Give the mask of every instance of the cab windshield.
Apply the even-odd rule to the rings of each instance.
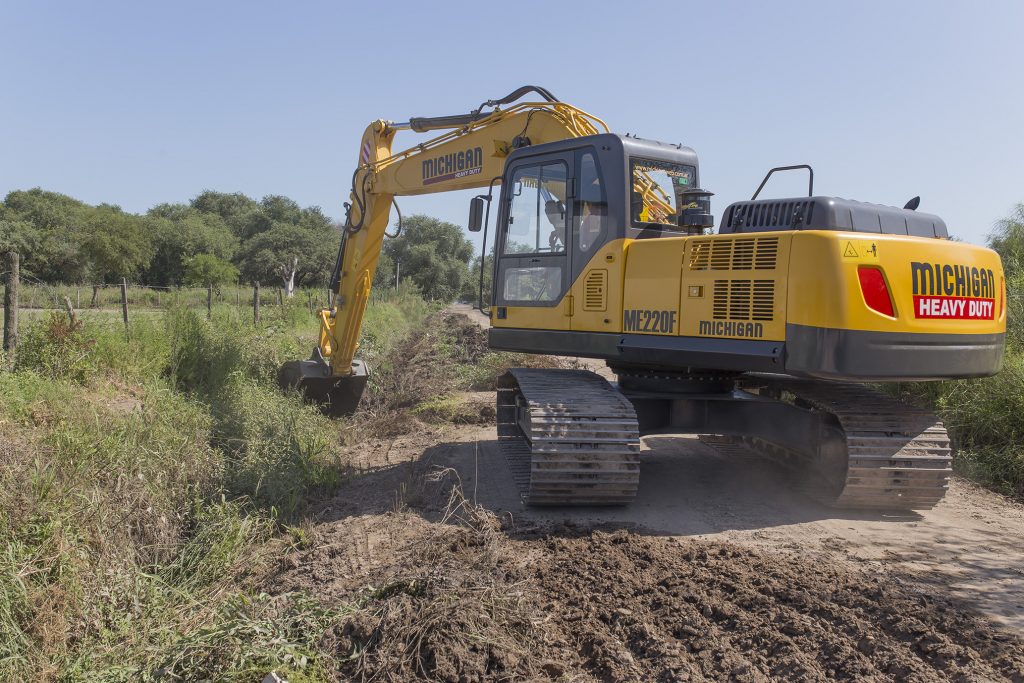
[[[632,189],[631,194],[631,220],[634,227],[641,228],[656,226],[679,229],[679,195],[692,187],[695,179],[695,167],[656,160],[633,158],[631,162]]]

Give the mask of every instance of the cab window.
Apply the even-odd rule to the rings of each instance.
[[[632,158],[631,163],[632,186],[631,191],[631,219],[633,227],[640,228],[653,227],[679,229],[679,215],[678,196],[683,192],[693,187],[696,171],[695,167],[652,159]]]
[[[546,254],[564,253],[566,248],[565,228],[566,212],[565,203],[567,169],[564,163],[554,162],[536,166],[523,167],[514,171],[511,181],[511,197],[506,237],[503,246],[503,254]]]
[[[590,252],[607,241],[609,225],[608,206],[607,199],[595,155],[591,152],[585,152],[579,158],[579,169],[580,189],[575,201],[574,212],[574,229],[576,248],[581,252]]]

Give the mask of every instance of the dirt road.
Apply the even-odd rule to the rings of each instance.
[[[975,606],[996,621],[1024,633],[1024,507],[955,476],[945,500],[933,510],[903,516],[831,510],[797,493],[783,475],[756,457],[726,456],[693,437],[645,437],[640,491],[635,503],[627,508],[586,511],[527,509],[518,502],[489,430],[465,431],[458,438],[480,445],[479,501],[487,507],[514,512],[524,523],[558,520],[569,516],[594,522],[632,525],[654,533],[680,537],[714,538],[761,548],[787,548],[816,553],[945,590]],[[446,456],[463,471],[468,470],[469,446],[452,443]],[[454,309],[485,327],[488,319],[469,306],[457,305]],[[592,369],[609,377],[605,364],[591,361]]]
[[[749,680],[1024,680],[1024,520],[1023,507],[956,478],[945,500],[932,511],[902,515],[836,511],[800,495],[783,474],[751,454],[723,453],[692,436],[645,437],[638,499],[626,508],[531,509],[523,507],[490,425],[440,425],[361,445],[352,455],[362,473],[315,513],[317,546],[282,570],[281,589],[302,588],[336,600],[350,600],[373,587],[374,619],[343,634],[344,644],[368,652],[348,675],[385,680]],[[410,625],[438,619],[445,636],[427,635]],[[494,397],[485,392],[462,397],[484,409]],[[466,502],[450,497],[457,482]],[[391,636],[406,644],[390,651]],[[483,623],[467,615],[491,614]],[[462,518],[461,528],[447,523]]]

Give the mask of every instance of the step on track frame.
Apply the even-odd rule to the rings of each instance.
[[[591,371],[554,369],[511,369],[499,378],[497,396],[498,440],[524,501],[527,505],[625,505],[634,499],[639,484],[640,442],[636,414],[630,401],[604,379]]]

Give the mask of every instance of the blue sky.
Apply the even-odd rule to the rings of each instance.
[[[748,198],[769,166],[810,162],[816,169],[816,193],[898,205],[921,194],[921,210],[941,214],[955,235],[981,243],[999,218],[1024,199],[1024,48],[1024,2],[802,2],[432,3],[391,1],[384,3],[144,2],[7,2],[0,11],[0,132],[0,193],[37,186],[66,193],[91,203],[110,202],[137,213],[164,201],[186,201],[204,189],[286,195],[340,218],[363,127],[371,120],[461,113],[526,83],[542,85],[562,99],[604,118],[614,131],[689,145],[700,153],[702,184],[714,192],[717,217],[730,201]],[[403,213],[424,212],[464,225],[469,193],[403,199]],[[799,196],[805,180],[794,178],[768,186],[769,196]]]

